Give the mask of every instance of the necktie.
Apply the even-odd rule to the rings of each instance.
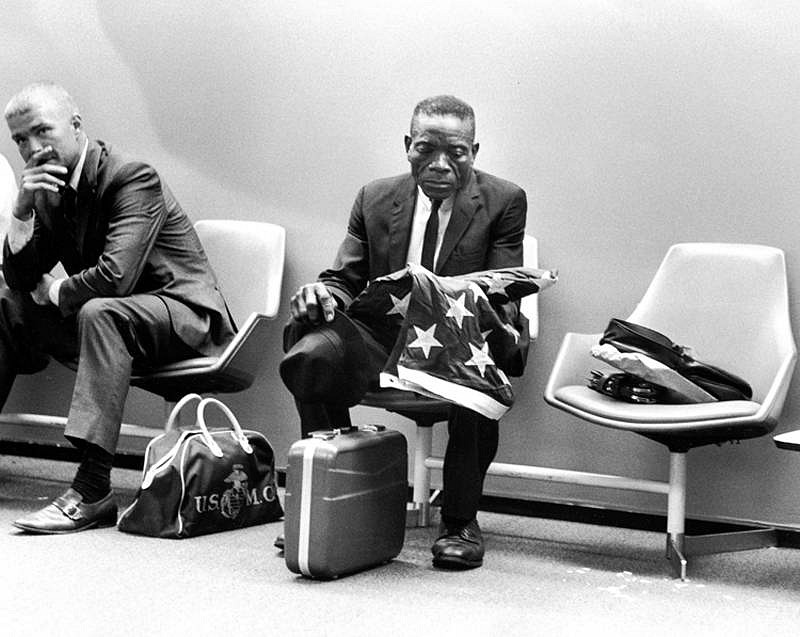
[[[74,241],[76,234],[76,219],[77,197],[77,192],[68,186],[62,193],[61,212],[65,229],[71,239]]]
[[[421,261],[421,265],[432,272],[434,271],[434,258],[439,226],[439,209],[441,205],[441,200],[432,200],[431,205],[431,212],[425,228]]]

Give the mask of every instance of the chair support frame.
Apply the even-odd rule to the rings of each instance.
[[[685,581],[687,577],[688,558],[694,556],[778,546],[777,531],[770,527],[694,535],[685,535],[687,468],[687,452],[674,451],[670,453],[668,481],[632,478],[625,476],[530,465],[494,462],[489,467],[487,474],[500,477],[542,481],[658,494],[667,496],[666,557],[675,576]],[[431,491],[430,470],[443,470],[443,458],[432,455],[432,427],[418,424],[416,428],[412,502],[407,520],[409,525],[422,527],[431,525]]]

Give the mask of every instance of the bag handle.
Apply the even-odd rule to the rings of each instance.
[[[189,393],[184,396],[176,403],[168,417],[165,427],[165,431],[171,431],[176,428],[175,426],[175,422],[182,409],[189,403],[195,400],[199,402],[204,399],[197,393]]]
[[[188,432],[184,432],[178,439],[170,450],[149,468],[145,470],[143,477],[141,488],[146,490],[151,485],[156,475],[165,467],[170,464],[179,451]],[[181,398],[174,406],[169,415],[165,427],[165,431],[170,432],[177,428],[175,422],[179,414],[185,406],[191,402],[196,401],[201,402],[203,397],[196,393],[188,393]]]
[[[248,454],[252,454],[253,450],[246,436],[234,414],[222,401],[212,397],[201,399],[197,409],[197,425],[202,430],[205,441],[213,453],[218,457],[222,457],[222,452],[218,445],[212,438],[208,430],[205,420],[205,408],[210,404],[216,405],[227,417],[234,433],[234,437],[239,443],[243,451]]]

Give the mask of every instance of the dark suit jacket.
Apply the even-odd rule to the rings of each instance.
[[[319,280],[327,285],[344,309],[365,288],[368,281],[405,267],[417,192],[416,183],[410,174],[376,180],[363,187],[358,194],[350,215],[346,237],[340,247],[333,266],[320,274]],[[476,170],[468,182],[457,194],[434,271],[437,275],[450,276],[484,270],[519,266],[523,265],[523,241],[525,232],[527,204],[524,190],[510,182]],[[519,322],[518,303],[511,303],[501,308],[511,322],[524,329],[528,323]],[[515,369],[512,374],[521,373],[521,369]]]
[[[231,317],[199,240],[187,216],[154,169],[143,162],[127,160],[100,141],[90,142],[78,187],[77,206],[73,214],[57,209],[37,212],[32,240],[17,254],[11,254],[6,240],[4,248],[3,272],[9,287],[27,291],[34,289],[41,276],[60,261],[69,276],[60,287],[59,307],[64,315],[75,314],[87,300],[97,297],[120,297],[144,293],[157,294],[167,305],[175,333],[188,345],[203,354],[214,355],[222,350],[235,331]]]

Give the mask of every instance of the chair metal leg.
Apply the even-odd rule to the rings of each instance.
[[[417,519],[407,519],[407,523],[412,526],[424,527],[430,525],[430,473],[425,463],[426,459],[431,456],[433,433],[433,428],[429,426],[418,426],[416,428],[416,436],[413,475],[413,485],[412,510]]]
[[[777,546],[777,533],[773,528],[750,529],[699,535],[685,535],[685,518],[687,453],[670,452],[670,475],[668,499],[666,555],[676,576],[685,581],[687,573],[688,557],[700,555]]]
[[[666,557],[671,563],[674,573],[685,581],[687,562],[685,555],[685,541],[684,537],[685,529],[686,479],[687,454],[683,452],[670,452],[669,481],[669,487],[667,509],[667,534]]]
[[[670,562],[674,575],[684,581],[686,580],[687,560],[684,551],[684,534],[679,534],[673,535],[671,534],[667,536],[666,549],[666,557]]]

